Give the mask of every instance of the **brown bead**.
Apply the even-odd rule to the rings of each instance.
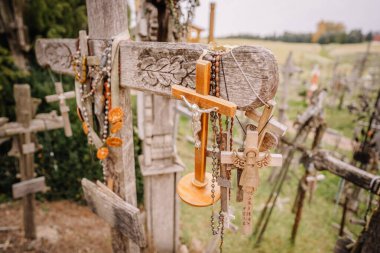
[[[220,63],[218,60],[215,64],[216,67],[219,67]]]
[[[82,121],[83,122],[84,121],[81,111],[79,107],[77,107],[77,115],[81,122]]]
[[[217,75],[215,79],[217,81],[215,82],[219,82],[220,79],[218,75]]]

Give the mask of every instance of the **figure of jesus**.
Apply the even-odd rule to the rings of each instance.
[[[193,135],[195,143],[195,146],[198,150],[201,146],[201,141],[200,141],[198,133],[199,133],[202,127],[201,126],[201,121],[200,121],[202,113],[209,113],[215,111],[217,111],[218,108],[214,107],[209,109],[202,109],[196,104],[192,104],[183,96],[181,96],[182,99],[185,103],[191,112],[192,114],[192,125]]]

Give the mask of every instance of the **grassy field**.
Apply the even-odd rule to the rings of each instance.
[[[275,252],[332,252],[335,242],[338,237],[338,230],[331,224],[340,222],[341,208],[334,205],[334,198],[338,190],[339,178],[327,173],[324,181],[319,184],[311,204],[307,203],[305,205],[296,243],[292,245],[289,240],[294,219],[294,215],[291,210],[297,188],[298,180],[303,174],[304,169],[298,162],[297,156],[293,161],[290,172],[284,186],[280,197],[282,205],[277,206],[274,211],[263,241],[259,247],[254,247],[255,238],[243,236],[240,232],[234,233],[228,230],[225,235],[224,252],[260,252],[264,253]],[[280,65],[284,63],[289,51],[293,51],[295,63],[304,70],[302,74],[296,77],[290,90],[288,118],[291,122],[296,118],[297,114],[303,111],[307,106],[301,94],[305,91],[306,87],[303,83],[310,79],[310,73],[313,65],[317,63],[321,66],[321,78],[323,86],[327,86],[328,80],[331,76],[331,69],[336,57],[340,57],[343,69],[351,70],[353,62],[359,53],[365,52],[367,44],[343,45],[328,45],[324,46],[313,44],[299,44],[278,42],[247,40],[236,40],[224,39],[217,41],[222,44],[231,44],[235,45],[250,44],[263,46],[272,50]],[[204,246],[212,239],[210,223],[211,208],[194,208],[182,203],[181,208],[181,240],[189,246],[194,239],[200,240]],[[350,114],[347,109],[338,110],[335,105],[327,104],[325,114],[328,127],[335,129],[347,137],[352,138],[355,115]],[[181,118],[177,145],[179,153],[187,168],[185,173],[191,172],[193,168],[193,145],[186,140],[186,136],[191,134],[189,129],[190,123],[187,118]],[[271,171],[271,167],[261,171],[261,185],[259,191],[255,193],[253,218],[255,223],[272,187],[266,180]],[[232,193],[232,205],[235,209],[236,219],[234,223],[240,226],[242,205],[234,201],[235,197],[235,189]],[[348,225],[349,230],[356,235],[361,231],[359,226]],[[380,54],[380,44],[372,46],[371,53]],[[216,209],[220,206],[218,202]],[[329,148],[327,144],[323,146]]]

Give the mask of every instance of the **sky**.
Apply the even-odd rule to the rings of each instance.
[[[269,35],[274,33],[281,34],[285,31],[294,32],[312,32],[316,30],[317,23],[321,20],[339,22],[343,22],[348,30],[360,28],[363,32],[374,31],[380,31],[380,0],[279,0],[213,0],[216,4],[215,27],[215,37],[237,34],[242,34],[246,33],[250,34]],[[200,0],[201,4],[196,9],[195,15],[193,23],[206,29],[202,36],[208,35],[209,19],[209,10],[210,0]]]

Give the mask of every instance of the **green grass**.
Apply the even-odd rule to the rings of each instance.
[[[297,187],[298,181],[304,170],[301,166],[296,165],[291,168],[292,172],[284,185],[280,198],[289,200],[284,204],[283,209],[275,208],[264,239],[258,248],[253,248],[254,241],[248,236],[241,235],[241,232],[234,233],[230,231],[225,232],[224,252],[331,252],[337,237],[337,230],[331,226],[332,222],[338,222],[339,215],[334,214],[334,209],[333,199],[338,188],[338,179],[330,174],[326,174],[327,180],[319,184],[317,191],[314,195],[313,201],[310,206],[307,202],[304,207],[303,218],[299,230],[296,244],[292,245],[289,240],[294,217],[291,210]],[[200,208],[195,208],[181,202],[181,239],[183,243],[190,245],[193,238],[200,240],[205,246],[211,239],[210,218],[212,207]],[[193,145],[185,140],[185,135],[190,134],[190,130],[184,126],[189,123],[183,119],[180,121],[181,127],[177,144],[179,154],[183,160],[186,166],[186,170],[183,174],[193,171]],[[261,172],[262,182],[258,192],[255,193],[253,219],[256,221],[260,213],[258,209],[263,206],[271,189],[271,185],[267,183],[266,179],[270,173],[270,168],[267,168]],[[235,192],[236,186],[232,192],[232,201],[231,205],[235,208],[236,219],[232,222],[240,227],[241,225],[241,214],[242,208],[241,203],[235,203]],[[215,206],[215,210],[219,210],[219,202]],[[293,161],[297,161],[296,157]]]

